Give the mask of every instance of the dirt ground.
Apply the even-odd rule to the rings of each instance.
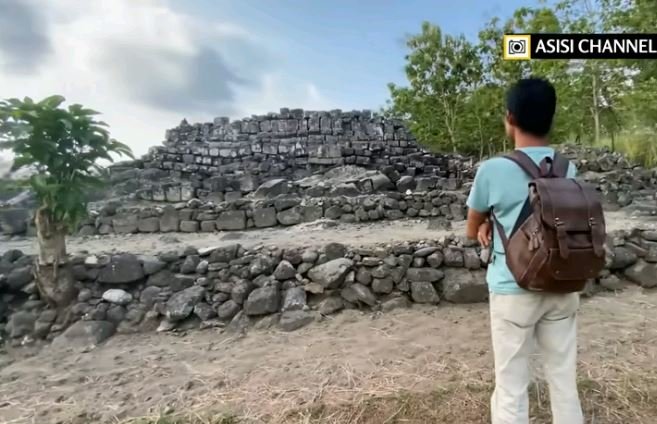
[[[85,253],[99,253],[128,252],[147,254],[179,249],[191,245],[200,248],[239,243],[246,247],[262,245],[293,246],[299,247],[312,246],[320,246],[333,242],[339,242],[351,246],[368,245],[399,242],[404,240],[413,241],[431,239],[438,239],[449,234],[464,235],[464,222],[450,222],[439,220],[430,225],[427,220],[414,220],[380,221],[375,223],[347,224],[324,220],[288,227],[279,227],[239,232],[153,234],[115,235],[88,237],[70,237],[67,242],[68,252],[72,254]],[[624,212],[606,212],[607,227],[609,231],[625,229],[657,229],[657,221],[634,217]],[[24,238],[0,242],[0,253],[10,249],[19,249],[26,253],[33,254],[36,250],[36,243],[34,239]],[[449,227],[443,226],[447,222]]]
[[[445,401],[429,405],[432,410],[462,415],[455,423],[485,423],[492,378],[491,373],[492,362],[486,304],[471,305],[444,305],[397,310],[379,315],[354,311],[347,311],[292,333],[283,333],[277,330],[253,330],[245,336],[235,336],[213,329],[176,335],[168,334],[121,335],[94,349],[58,350],[49,346],[29,358],[24,351],[10,351],[4,355],[5,365],[0,371],[0,423],[122,423],[133,417],[152,417],[148,423],[168,423],[172,421],[155,420],[160,414],[184,411],[188,414],[223,411],[240,419],[197,422],[248,423],[341,423],[428,422],[385,418],[365,419],[351,411],[345,416],[344,405],[366,405],[363,399],[392,397],[403,393],[424,393],[458,386],[478,395],[471,399],[481,411],[459,410],[459,405]],[[657,416],[638,412],[642,406],[656,405],[657,364],[657,291],[645,292],[632,285],[620,294],[601,294],[583,302],[580,320],[580,373],[583,385],[601,388],[592,390],[596,399],[604,393],[597,408],[588,407],[590,423],[655,423]],[[593,402],[593,396],[582,401]]]

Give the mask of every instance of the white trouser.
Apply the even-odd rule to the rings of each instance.
[[[512,295],[490,294],[490,308],[492,339],[495,362],[495,388],[491,401],[491,415],[493,424],[528,424],[528,388],[530,381],[530,357],[537,346],[543,360],[545,377],[549,386],[551,408],[554,424],[584,424],[576,383],[577,342],[576,337],[576,316],[579,305],[579,294],[575,293],[566,295],[531,293]]]

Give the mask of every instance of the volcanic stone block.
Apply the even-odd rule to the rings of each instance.
[[[220,230],[244,230],[246,227],[246,216],[245,211],[241,210],[237,210],[235,211],[228,211],[222,212],[217,220],[217,228]]]

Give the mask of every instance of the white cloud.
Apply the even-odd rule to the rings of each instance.
[[[174,127],[184,116],[192,121],[202,121],[225,115],[235,118],[274,111],[282,107],[301,107],[311,109],[322,109],[331,106],[312,82],[292,80],[276,67],[286,59],[276,56],[256,34],[231,22],[211,22],[201,17],[189,16],[178,12],[165,0],[117,0],[105,1],[59,0],[55,2],[42,2],[35,0],[0,0],[0,4],[15,6],[25,22],[41,24],[42,31],[30,40],[23,29],[16,37],[19,25],[0,33],[0,92],[3,97],[44,97],[55,93],[64,95],[70,102],[82,103],[103,113],[102,119],[111,124],[113,136],[129,144],[137,154],[144,154],[149,147],[161,142],[166,128]],[[16,39],[41,46],[40,51],[22,49],[13,44],[8,49],[6,41]],[[16,72],[16,64],[21,64],[24,72]]]

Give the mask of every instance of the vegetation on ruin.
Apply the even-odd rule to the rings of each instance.
[[[502,59],[502,38],[505,33],[569,32],[577,33],[598,32],[650,32],[657,27],[657,2],[649,0],[561,0],[553,6],[521,7],[508,19],[493,18],[480,30],[477,40],[471,40],[462,35],[445,34],[438,26],[427,22],[423,23],[420,33],[408,38],[405,70],[408,82],[405,86],[389,85],[392,100],[384,112],[404,117],[421,143],[441,151],[458,152],[483,157],[508,149],[502,121],[505,89],[516,79],[530,75],[546,77],[556,85],[559,101],[553,137],[554,141],[590,145],[604,145],[627,154],[630,159],[649,166],[657,165],[657,146],[653,140],[657,119],[657,62],[649,60],[574,60],[508,61]]]
[[[65,284],[66,275],[64,271],[58,273],[60,264],[66,261],[65,235],[76,227],[79,221],[86,216],[88,195],[103,183],[99,160],[114,161],[113,155],[125,155],[133,157],[129,147],[111,138],[106,123],[95,119],[97,112],[77,104],[62,107],[65,100],[62,96],[54,95],[37,102],[29,98],[0,100],[0,150],[10,150],[14,156],[13,171],[28,166],[36,171],[29,179],[29,185],[38,199],[39,207],[35,214],[35,221],[39,243],[39,257],[37,261],[37,282],[43,298],[56,305],[64,304],[70,296],[70,284]]]

